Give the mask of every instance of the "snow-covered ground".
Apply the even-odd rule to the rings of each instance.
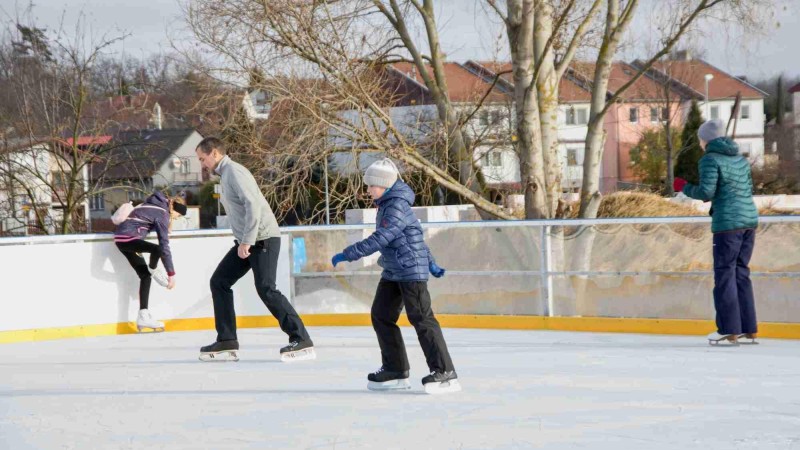
[[[340,328],[312,327],[319,359],[309,362],[279,363],[278,350],[286,341],[279,329],[240,329],[241,362],[204,363],[197,360],[198,348],[214,340],[212,331],[131,335],[0,345],[0,448],[17,449],[182,449],[498,449],[525,448],[572,449],[800,449],[800,341],[763,340],[760,345],[713,349],[700,337],[524,331],[444,329],[464,391],[435,397],[423,393],[419,379],[428,372],[412,328],[403,328],[412,364],[412,391],[379,394],[366,390],[366,374],[380,367],[380,355],[372,329],[361,327]]]

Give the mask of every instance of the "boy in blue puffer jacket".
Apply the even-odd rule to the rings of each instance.
[[[378,261],[383,270],[371,310],[372,324],[377,336],[382,356],[382,367],[377,371],[368,375],[368,389],[375,390],[408,389],[410,385],[408,381],[410,367],[401,333],[397,321],[404,305],[409,321],[414,327],[431,373],[421,380],[427,393],[453,392],[461,390],[440,326],[433,313],[427,283],[429,273],[438,278],[444,276],[445,270],[437,265],[424,239],[422,228],[411,209],[416,196],[409,186],[400,179],[397,168],[389,158],[372,163],[365,172],[364,182],[368,187],[368,192],[378,207],[375,232],[364,240],[349,246],[332,258],[334,267],[341,262],[357,260],[379,251],[381,255]]]

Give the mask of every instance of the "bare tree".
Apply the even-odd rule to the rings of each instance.
[[[495,0],[485,0],[503,20],[506,26],[512,62],[514,80],[517,133],[524,193],[526,218],[550,218],[555,216],[561,194],[561,168],[559,160],[557,127],[559,84],[591,29],[591,25],[600,8],[602,2],[598,0],[583,5],[575,1],[527,0],[507,0],[504,8]]]
[[[768,0],[670,0],[657,2],[664,12],[665,21],[656,25],[662,32],[659,44],[641,64],[630,80],[612,93],[607,90],[612,66],[623,37],[634,19],[640,0],[507,0],[503,6],[496,0],[484,0],[506,23],[514,71],[517,120],[522,169],[526,196],[526,217],[552,216],[556,208],[560,185],[555,147],[554,114],[560,78],[569,73],[576,53],[586,49],[587,38],[597,36],[598,40],[586,85],[592,93],[582,185],[580,216],[586,218],[596,217],[600,201],[600,162],[605,141],[604,120],[609,110],[646,70],[670,52],[679,40],[702,20],[721,19],[751,28],[764,18],[763,8],[776,2]],[[545,198],[541,190],[549,193]]]
[[[399,159],[409,170],[421,173],[492,215],[503,218],[513,218],[510,213],[487,200],[477,191],[477,178],[473,172],[474,159],[464,136],[463,127],[472,113],[460,114],[449,100],[441,53],[431,2],[378,2],[367,0],[340,2],[312,2],[239,0],[222,4],[206,0],[188,4],[186,10],[187,20],[196,37],[211,49],[224,63],[216,65],[215,75],[222,79],[245,79],[255,66],[272,81],[268,89],[275,101],[288,100],[301,112],[298,117],[310,118],[323,128],[312,127],[316,134],[325,131],[327,138],[321,141],[333,143],[321,150],[316,146],[305,148],[306,163],[325,166],[330,156],[349,150],[352,161],[360,161],[363,151],[380,152]],[[421,128],[428,126],[429,114],[414,126],[398,118],[409,109],[395,108],[400,93],[394,92],[388,63],[409,59],[401,56],[407,51],[431,98],[437,126],[442,132],[420,133]],[[408,14],[412,12],[419,14],[424,22],[431,55],[425,55],[416,48],[408,28]],[[303,80],[314,85],[314,89],[295,85],[292,80]]]
[[[57,232],[70,233],[89,229],[88,203],[91,196],[102,192],[101,185],[91,182],[90,169],[103,160],[105,153],[112,149],[100,123],[87,118],[93,99],[89,82],[93,66],[102,52],[123,37],[106,38],[95,44],[88,43],[83,26],[79,22],[72,37],[62,30],[50,39],[44,30],[34,26],[18,25],[16,30],[38,30],[34,32],[7,32],[0,47],[0,65],[4,68],[0,85],[0,117],[4,145],[0,149],[0,172],[5,182],[6,194],[11,193],[10,212],[11,217],[21,217],[20,204],[33,216],[29,218],[40,233]],[[95,177],[102,180],[102,174],[95,173]]]
[[[584,160],[584,169],[582,186],[580,216],[586,218],[596,218],[601,198],[599,187],[600,171],[600,162],[605,141],[604,118],[614,103],[655,63],[668,54],[682,38],[701,21],[727,20],[745,28],[754,29],[764,17],[764,9],[777,2],[767,0],[677,0],[669,2],[660,2],[659,7],[670,10],[664,17],[670,18],[659,25],[663,31],[660,44],[654,52],[638,66],[639,71],[627,82],[612,94],[608,94],[608,79],[611,66],[622,36],[629,27],[639,4],[640,0],[607,0],[606,5],[606,17],[603,27],[603,36],[596,60],[592,91],[592,100],[587,137],[587,153]]]

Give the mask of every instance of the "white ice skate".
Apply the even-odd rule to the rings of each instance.
[[[281,362],[292,362],[316,359],[316,354],[313,345],[310,341],[295,341],[280,349]]]
[[[436,395],[461,391],[461,387],[454,370],[447,372],[433,372],[422,379],[423,386],[426,393]]]
[[[740,334],[738,337],[738,341],[740,344],[751,345],[755,345],[759,344],[759,342],[755,340],[757,339],[757,334],[755,333],[743,333],[745,334]]]
[[[738,346],[739,344],[737,335],[731,334],[724,335],[719,333],[715,331],[707,336],[710,345],[715,345]]]
[[[163,332],[165,329],[163,322],[158,321],[153,318],[148,309],[143,309],[139,311],[137,319],[137,328],[140,333],[147,329],[151,330],[153,332]]]
[[[151,274],[153,280],[154,280],[160,285],[164,287],[168,287],[169,283],[168,275],[160,268],[152,269],[148,266],[148,269]]]

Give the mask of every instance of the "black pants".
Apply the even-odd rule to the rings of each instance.
[[[383,367],[387,370],[396,371],[405,371],[410,369],[405,347],[400,328],[396,325],[404,305],[409,320],[415,329],[429,369],[433,371],[453,371],[454,367],[445,342],[441,328],[431,308],[431,301],[426,282],[395,282],[382,279],[379,283],[371,310],[371,319],[381,350]]]
[[[716,315],[716,321],[718,333],[725,334],[757,333],[757,322],[752,284],[750,278],[750,270],[748,266],[753,252],[755,240],[755,229],[748,229],[717,233],[713,235],[713,250],[715,286],[713,292]]]
[[[129,242],[116,242],[118,248],[126,258],[136,272],[140,279],[139,294],[140,309],[148,309],[149,295],[152,279],[146,262],[140,253],[149,253],[149,267],[155,269],[162,254],[160,246],[143,240],[137,240]]]
[[[278,259],[280,251],[280,237],[276,237],[257,242],[250,249],[250,256],[246,259],[238,258],[238,243],[227,252],[212,276],[210,284],[214,306],[216,329],[218,333],[217,341],[236,340],[236,319],[233,294],[231,287],[252,268],[257,293],[272,315],[277,319],[281,329],[288,335],[290,341],[311,341],[307,331],[301,319],[287,299],[276,287],[276,275]]]

